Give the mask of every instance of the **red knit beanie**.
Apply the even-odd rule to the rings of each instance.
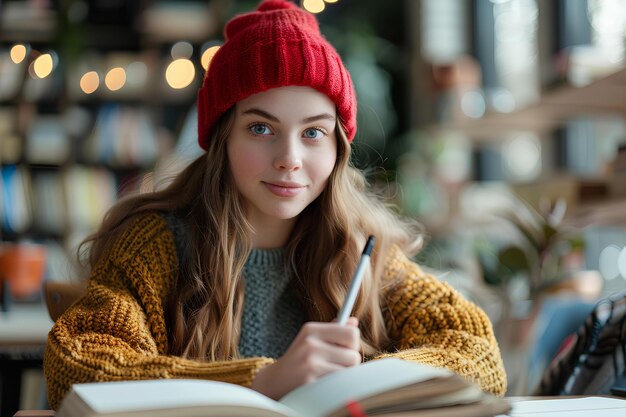
[[[345,129],[349,141],[353,140],[356,130],[356,101],[354,88],[350,76],[337,52],[320,33],[318,23],[314,15],[285,0],[266,0],[261,3],[256,11],[236,16],[225,25],[225,42],[212,59],[198,94],[198,138],[200,147],[207,149],[212,132],[219,117],[236,103],[251,95],[281,86],[306,86],[311,87],[326,95],[336,104],[338,115]]]

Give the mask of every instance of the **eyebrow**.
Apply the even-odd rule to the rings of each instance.
[[[252,114],[260,116],[272,121],[277,122],[281,121],[275,116],[263,110],[256,108],[251,108],[241,113],[243,115],[247,115]],[[329,113],[321,113],[321,114],[309,117],[302,120],[302,123],[309,123],[320,120],[326,120],[335,121],[336,117]]]

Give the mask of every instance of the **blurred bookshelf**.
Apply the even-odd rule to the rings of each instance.
[[[620,69],[603,76],[583,86],[578,86],[565,83],[556,87],[551,87],[540,96],[539,100],[520,109],[509,113],[492,111],[479,118],[469,118],[448,124],[433,126],[433,129],[443,129],[447,131],[461,132],[476,141],[499,141],[504,136],[532,132],[538,135],[546,135],[563,126],[568,120],[579,117],[586,117],[602,119],[614,117],[626,118],[626,69]]]
[[[77,244],[97,228],[105,212],[123,195],[153,186],[155,166],[186,152],[195,132],[195,97],[207,64],[201,55],[211,46],[219,45],[223,20],[231,5],[228,0],[178,2],[103,2],[3,2],[0,23],[0,184],[2,199],[0,218],[0,241],[3,247],[25,244],[41,244],[47,247],[45,280],[81,279],[75,263]],[[17,301],[39,301],[40,295]]]

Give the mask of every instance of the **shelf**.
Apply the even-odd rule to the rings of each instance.
[[[622,69],[614,73],[582,87],[564,86],[556,88],[544,94],[542,98],[536,103],[511,113],[491,113],[479,119],[473,119],[449,125],[438,126],[434,129],[439,129],[462,132],[477,140],[493,141],[512,134],[526,132],[533,132],[539,135],[550,132],[564,124],[567,119],[574,117],[589,116],[601,118],[608,117],[621,117],[626,118],[626,69]]]
[[[33,6],[33,2],[8,2],[0,9],[0,41],[5,42],[38,42],[49,43],[51,39],[55,38],[58,28],[58,16],[57,12],[46,7],[46,4],[42,2],[40,5]]]
[[[138,28],[145,41],[156,43],[172,43],[183,40],[199,43],[206,42],[219,31],[219,22],[215,12],[216,6],[212,5],[174,2],[176,3],[157,3],[146,10],[140,17],[138,21]]]
[[[619,225],[626,227],[626,196],[622,197],[617,197],[598,201],[591,203],[582,204],[573,209],[571,214],[567,218],[569,224],[577,227],[600,226],[608,226],[612,227]]]
[[[612,191],[610,182],[602,178],[579,178],[572,176],[561,175],[543,179],[533,183],[511,185],[515,194],[534,207],[538,207],[540,199],[545,198],[551,201],[562,199],[567,203],[566,222],[570,225],[576,227],[601,226],[626,226],[626,196]]]

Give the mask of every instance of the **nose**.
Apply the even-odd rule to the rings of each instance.
[[[274,165],[276,169],[290,171],[298,171],[302,166],[302,154],[299,141],[292,138],[285,138],[278,148],[276,156],[274,160]]]

